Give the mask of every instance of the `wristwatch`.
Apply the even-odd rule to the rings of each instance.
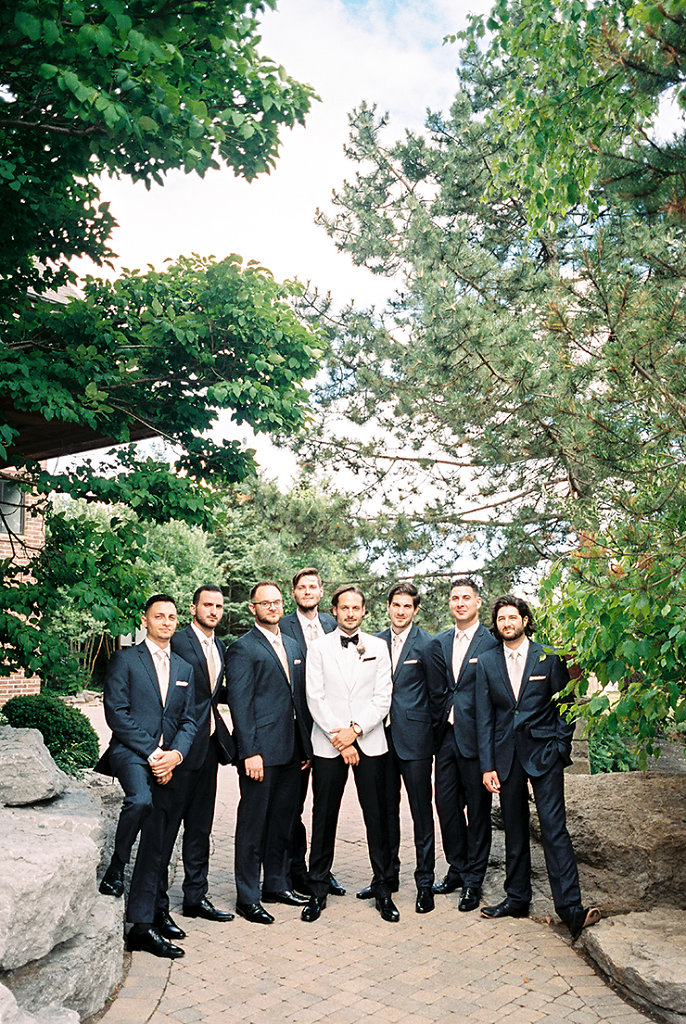
[[[351,721],[350,725],[351,727],[354,731],[357,737],[361,736],[363,731],[361,727],[356,723]]]

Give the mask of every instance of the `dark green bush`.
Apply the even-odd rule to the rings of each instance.
[[[600,734],[589,737],[589,761],[591,774],[634,771],[639,770],[639,762],[628,742],[627,739],[617,734]]]
[[[92,767],[98,759],[99,753],[98,738],[87,717],[79,710],[66,704],[56,696],[44,694],[15,696],[4,704],[2,711],[10,725],[16,728],[34,728],[40,732],[51,755],[60,768],[70,774],[77,774],[79,770]]]

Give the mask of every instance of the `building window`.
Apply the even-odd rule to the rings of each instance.
[[[0,481],[0,534],[9,534],[24,535],[24,494],[18,485],[7,481]]]

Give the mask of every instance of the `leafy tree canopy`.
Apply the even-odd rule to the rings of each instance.
[[[516,195],[527,187],[526,208],[533,231],[552,226],[581,202],[596,216],[604,207],[609,186],[622,195],[632,195],[649,210],[664,208],[686,217],[685,155],[683,137],[669,140],[656,130],[670,98],[683,123],[686,106],[686,11],[682,0],[639,0],[497,0],[488,17],[473,17],[471,28],[460,37],[467,45],[464,55],[477,81],[484,81],[495,70],[498,75],[498,96],[487,117],[493,127],[505,126],[509,143],[490,166],[497,185]]]
[[[549,635],[574,654],[573,627],[588,615],[588,630],[595,629],[614,561],[625,567],[624,614],[619,599],[608,608],[611,621],[597,646],[587,646],[582,666],[604,680],[633,679],[633,720],[622,703],[619,711],[640,742],[649,744],[668,716],[683,718],[685,666],[677,643],[675,668],[657,678],[644,649],[631,647],[631,630],[651,599],[671,609],[670,621],[655,631],[665,645],[683,629],[676,609],[684,606],[683,518],[686,453],[686,392],[683,222],[677,207],[602,177],[591,174],[598,215],[565,192],[562,218],[555,194],[543,192],[545,217],[536,218],[542,181],[559,179],[552,133],[535,157],[537,175],[522,154],[528,138],[513,105],[512,90],[521,87],[523,111],[542,100],[526,46],[510,47],[508,32],[527,33],[526,17],[513,15],[502,32],[504,58],[496,15],[490,27],[495,34],[484,54],[472,39],[461,54],[460,88],[448,115],[429,114],[426,132],[388,141],[386,120],[365,104],[352,115],[348,153],[356,172],[334,195],[333,211],[319,216],[328,233],[356,261],[401,283],[384,313],[349,308],[334,325],[327,302],[312,296],[332,343],[328,378],[317,391],[321,426],[310,434],[311,457],[350,468],[392,517],[411,522],[416,547],[434,567],[459,566],[465,554],[481,558],[493,590],[540,578],[541,571],[557,563],[567,605],[565,629],[558,617]],[[572,29],[545,4],[549,14],[548,59],[570,104],[579,90],[564,48]],[[625,123],[625,145],[607,156],[622,161],[632,145],[652,149],[644,120]],[[683,149],[681,138],[660,150],[663,169],[678,183]],[[584,563],[583,587],[572,573],[583,536],[591,539],[596,555]],[[637,587],[638,568],[648,555],[656,569],[650,592]],[[620,89],[629,108],[634,87],[630,75]],[[574,164],[579,201],[588,184]],[[601,120],[602,90],[589,95]],[[661,93],[661,86],[645,104],[645,119]],[[551,116],[551,134],[566,115]]]
[[[73,256],[89,255],[97,264],[112,256],[108,240],[115,221],[107,203],[101,203],[96,177],[103,173],[161,184],[165,172],[175,167],[202,174],[224,162],[249,180],[272,167],[278,154],[280,130],[303,121],[314,95],[312,89],[293,80],[279,66],[259,52],[258,13],[276,0],[159,0],[145,4],[129,0],[105,0],[97,5],[80,0],[9,0],[0,7],[0,202],[4,213],[0,224],[0,300],[22,300],[30,285],[37,293],[73,278],[67,265]]]

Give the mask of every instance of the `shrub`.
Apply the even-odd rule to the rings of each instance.
[[[589,761],[591,774],[635,771],[639,770],[640,765],[637,757],[629,744],[628,739],[616,734],[600,734],[589,737]]]
[[[15,696],[3,705],[3,713],[10,725],[16,728],[34,728],[41,732],[47,748],[58,766],[72,776],[82,769],[92,767],[98,759],[99,747],[97,735],[86,716],[79,710],[66,704],[56,696],[45,694]]]

